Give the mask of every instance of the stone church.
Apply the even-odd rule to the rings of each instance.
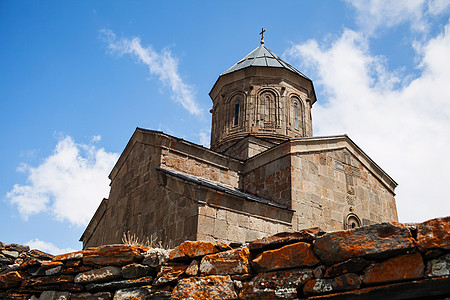
[[[175,246],[186,240],[203,240],[241,243],[285,231],[294,231],[317,226],[326,231],[339,230],[382,222],[398,221],[394,191],[397,183],[346,135],[313,137],[311,109],[316,100],[313,82],[266,47],[262,38],[261,45],[220,75],[209,94],[213,102],[212,112],[211,144],[210,149],[158,131],[137,128],[110,174],[111,186],[109,198],[102,201],[80,239],[84,248],[106,244],[121,243],[123,234],[129,232],[142,239],[152,236]]]

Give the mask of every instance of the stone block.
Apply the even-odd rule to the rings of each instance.
[[[436,248],[450,250],[450,216],[443,218],[438,218],[426,221],[417,225],[417,243],[422,251],[429,249]]]
[[[140,260],[144,259],[144,253],[150,248],[136,245],[121,245],[109,245],[92,248],[84,251],[82,260],[84,265],[109,265],[122,266]]]
[[[327,268],[325,271],[324,277],[327,278],[339,276],[348,273],[357,273],[361,271],[365,268],[370,265],[370,262],[362,258],[355,258],[336,264],[335,264]]]
[[[316,265],[320,262],[315,255],[310,244],[302,242],[296,243],[284,246],[278,249],[265,251],[258,255],[252,262],[253,267],[259,272],[265,272],[280,269],[302,267],[310,267]]]
[[[130,299],[137,300],[141,300],[147,299],[147,298],[150,294],[150,289],[145,287],[137,287],[135,288],[126,288],[117,290],[114,295],[113,299],[116,300],[126,300]]]
[[[267,237],[249,242],[249,248],[251,252],[258,252],[283,246],[283,245],[290,244],[298,242],[310,242],[316,237],[324,233],[319,227],[312,228],[301,230],[297,232],[283,232]]]
[[[67,300],[72,299],[69,292],[48,291],[47,291],[43,291],[45,292],[42,292],[39,298],[39,300]]]
[[[121,269],[117,267],[112,266],[109,266],[98,269],[96,269],[82,273],[79,274],[75,276],[74,281],[76,283],[86,283],[106,281],[115,279],[121,277]]]
[[[131,279],[129,279],[114,281],[99,283],[91,283],[86,285],[86,289],[89,291],[108,291],[120,289],[133,287],[137,286],[150,285],[153,283],[153,277],[149,276],[145,277],[143,277]]]
[[[156,268],[160,266],[168,259],[169,255],[169,250],[158,248],[151,248],[144,254],[144,258],[142,262],[142,264],[147,265],[151,267]]]
[[[249,282],[245,283],[239,294],[239,299],[297,299],[297,289],[302,287],[305,283],[313,278],[312,271],[309,269],[292,269],[292,270],[263,273],[258,274]]]
[[[20,271],[11,271],[0,275],[0,289],[7,289],[20,286],[22,282],[25,278],[25,273],[24,273]]]
[[[375,284],[395,282],[416,279],[423,277],[425,267],[420,253],[417,252],[413,254],[406,254],[394,257],[372,266],[367,269],[363,277],[364,284],[371,285]]]
[[[354,257],[371,258],[385,258],[393,255],[407,252],[415,247],[415,242],[408,228],[402,224],[394,223],[382,223],[358,228],[351,230],[332,232],[326,234],[318,238],[314,242],[314,252],[321,260],[328,264],[332,264],[344,261]]]
[[[234,284],[230,276],[225,276],[213,275],[215,276],[195,277],[191,277],[180,280],[173,291],[171,299],[237,299],[237,293],[236,295]]]
[[[225,275],[244,274],[249,273],[250,267],[249,259],[251,255],[247,247],[231,250],[205,256],[202,258],[199,269],[201,274],[206,275]]]
[[[445,276],[449,276],[450,274],[450,254],[447,254],[440,257],[430,260],[427,264],[426,272],[426,276],[430,277]]]
[[[309,296],[325,294],[351,290],[358,289],[361,285],[361,281],[358,275],[352,273],[348,273],[331,279],[314,279],[307,282],[303,288],[303,292],[305,296]]]
[[[194,276],[198,275],[200,261],[199,261],[195,259],[194,258],[185,271],[186,275],[190,276]]]
[[[184,259],[188,259],[200,257],[202,256],[219,252],[217,248],[214,243],[203,241],[186,241],[181,244],[171,251],[169,255],[169,260]]]
[[[112,294],[109,292],[103,292],[95,293],[95,294],[84,292],[86,293],[82,293],[76,294],[72,293],[70,296],[70,300],[109,300],[112,298]]]
[[[134,263],[122,267],[121,272],[123,277],[127,279],[141,277],[145,276],[149,274],[151,270],[150,266],[141,264]]]
[[[156,286],[169,284],[177,281],[185,272],[188,266],[189,265],[183,264],[172,263],[168,265],[166,265],[161,267],[160,271],[158,274],[154,284]]]

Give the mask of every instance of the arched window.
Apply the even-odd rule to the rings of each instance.
[[[351,229],[356,228],[361,226],[361,223],[357,215],[353,213],[349,213],[351,214],[347,215],[345,225],[344,223],[345,229]]]
[[[234,106],[234,124],[236,127],[239,123],[239,100],[236,100]]]
[[[277,123],[277,111],[275,95],[273,93],[266,91],[267,92],[263,92],[260,96],[260,110],[259,108],[260,119],[263,123],[262,125],[265,127],[275,127]]]
[[[297,129],[298,129],[298,105],[295,101],[294,106],[294,128]]]

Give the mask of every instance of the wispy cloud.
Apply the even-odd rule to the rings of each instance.
[[[199,143],[205,147],[209,148],[210,144],[210,130],[201,130],[198,135],[199,137]]]
[[[75,225],[82,226],[86,225],[102,199],[109,196],[109,182],[108,175],[117,159],[119,154],[106,152],[103,148],[98,148],[92,145],[76,144],[71,137],[60,138],[53,153],[42,161],[36,168],[23,163],[17,170],[28,174],[28,185],[22,185],[16,184],[6,196],[12,204],[16,205],[22,217],[26,219],[32,215],[47,212],[54,216],[59,220],[66,220]],[[96,136],[95,140],[100,139]]]
[[[54,245],[53,243],[42,241],[36,238],[24,244],[28,246],[32,249],[36,249],[53,255],[57,255],[76,251],[75,249],[69,248],[60,248]]]
[[[420,61],[417,66],[420,71],[420,75],[413,80],[411,75],[389,70],[386,57],[370,55],[369,42],[366,34],[347,29],[331,45],[321,46],[319,41],[312,40],[292,47],[289,52],[291,56],[298,58],[309,70],[309,74],[315,74],[316,82],[325,92],[327,99],[319,99],[313,110],[316,135],[324,135],[348,133],[368,154],[399,182],[397,201],[401,221],[419,221],[439,216],[450,214],[450,203],[446,189],[450,182],[445,173],[450,167],[448,152],[450,148],[450,84],[450,22],[441,33],[415,47]]]
[[[353,6],[357,11],[357,22],[362,27],[363,31],[370,34],[374,33],[377,29],[395,26],[404,23],[408,23],[413,31],[423,33],[428,31],[430,23],[429,18],[449,11],[450,3],[448,0],[344,0]]]
[[[190,113],[196,115],[200,115],[202,112],[194,97],[195,93],[193,87],[185,83],[181,77],[178,70],[178,62],[168,49],[163,49],[161,53],[157,53],[150,45],[146,47],[142,46],[140,39],[136,37],[130,39],[126,38],[118,38],[114,32],[108,29],[104,29],[100,31],[101,38],[108,44],[108,48],[111,54],[120,55],[128,54],[137,58],[141,62],[148,66],[150,74],[158,76],[159,80],[171,88],[171,95],[174,100],[179,103]]]

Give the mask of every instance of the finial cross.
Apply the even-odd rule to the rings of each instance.
[[[262,30],[259,34],[261,35],[261,42],[259,43],[264,44],[264,32],[266,31],[263,27]]]

